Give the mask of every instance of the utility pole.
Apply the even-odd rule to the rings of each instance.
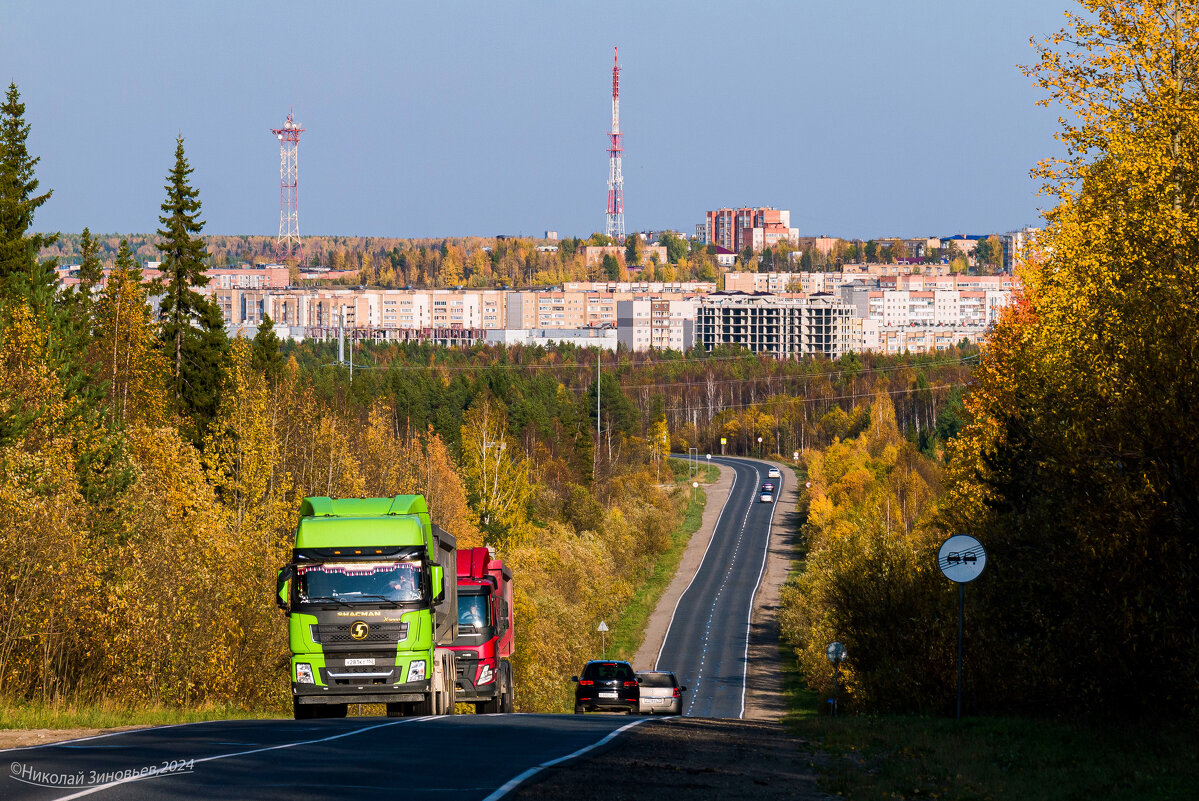
[[[344,334],[344,306],[338,308],[338,364],[345,364]]]
[[[601,404],[602,382],[602,349],[597,348],[597,418],[595,451],[595,455],[593,471],[593,477],[598,468],[599,455],[599,451],[601,443]]]

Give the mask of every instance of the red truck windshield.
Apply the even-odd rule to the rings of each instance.
[[[459,621],[459,630],[475,631],[490,624],[487,597],[483,595],[460,595],[458,599]]]

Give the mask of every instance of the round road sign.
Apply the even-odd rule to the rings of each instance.
[[[986,563],[986,552],[981,543],[974,537],[967,535],[955,535],[946,540],[940,547],[938,555],[938,566],[946,577],[957,583],[967,583],[974,580],[982,573]]]
[[[830,662],[836,663],[844,661],[847,656],[847,652],[845,646],[839,642],[833,642],[826,648],[826,655]]]

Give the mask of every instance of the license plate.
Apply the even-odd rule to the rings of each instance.
[[[346,667],[364,666],[372,666],[376,663],[374,658],[346,658],[345,663]]]
[[[618,697],[618,692],[601,692],[597,694],[601,698],[610,698],[614,699]]]

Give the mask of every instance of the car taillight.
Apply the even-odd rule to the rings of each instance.
[[[674,689],[673,687],[673,697],[677,698],[681,697],[681,693],[679,688],[675,687]]]
[[[585,686],[590,686],[594,684],[595,683],[591,680],[580,679],[579,683],[580,685]]]
[[[625,681],[624,684],[625,687],[636,687],[638,686],[638,682],[636,681]]]

